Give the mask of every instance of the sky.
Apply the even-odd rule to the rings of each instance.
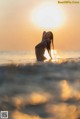
[[[58,0],[0,0],[0,50],[19,50],[17,51],[26,50],[34,50],[36,44],[37,44],[41,41],[42,33],[45,30],[49,31],[51,30],[53,32],[54,36],[54,41],[55,49],[66,50],[80,50],[80,4],[58,4]],[[44,3],[45,5],[47,1],[48,2],[54,5],[55,4],[61,7],[65,14],[64,14],[66,18],[65,24],[58,28],[53,28],[53,27],[50,29],[42,28],[39,26],[34,24],[31,19],[31,15],[35,8],[37,11],[37,7]],[[36,24],[36,19],[35,22]],[[52,14],[51,12],[50,14]]]

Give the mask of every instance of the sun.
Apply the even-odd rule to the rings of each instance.
[[[64,25],[66,18],[66,16],[63,9],[60,9],[62,8],[58,5],[55,5],[51,3],[46,3],[39,5],[39,6],[32,10],[31,16],[31,20],[33,24],[44,29],[44,28],[47,29],[51,28],[52,29],[58,28],[62,26],[63,25]]]

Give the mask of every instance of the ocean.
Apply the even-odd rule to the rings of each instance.
[[[0,51],[0,111],[8,111],[8,119],[80,119],[80,51],[58,51],[58,53],[61,58],[61,62],[37,62],[36,59],[34,51]]]
[[[35,52],[33,51],[0,51],[0,65],[10,64],[14,64],[12,63],[17,64],[23,64],[32,63],[36,62]],[[57,50],[58,53],[62,59],[66,59],[66,57],[69,61],[70,58],[75,60],[75,59],[80,57],[80,51],[65,51]]]

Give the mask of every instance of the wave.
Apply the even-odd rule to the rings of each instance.
[[[80,70],[80,57],[78,58],[71,58],[63,59],[63,62],[60,63],[56,62],[57,63],[49,62],[44,63],[40,62],[30,63],[25,63],[19,64],[15,63],[0,65],[0,109],[1,111],[5,111],[5,110],[9,111],[9,119],[56,119],[68,119],[66,118],[73,119],[79,119],[80,117]]]

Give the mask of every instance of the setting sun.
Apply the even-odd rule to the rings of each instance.
[[[42,4],[34,9],[32,12],[31,17],[32,23],[39,27],[47,29],[49,28],[54,29],[61,27],[63,25],[64,25],[66,18],[65,19],[66,16],[63,9],[59,6],[54,5],[51,3],[46,3]]]

